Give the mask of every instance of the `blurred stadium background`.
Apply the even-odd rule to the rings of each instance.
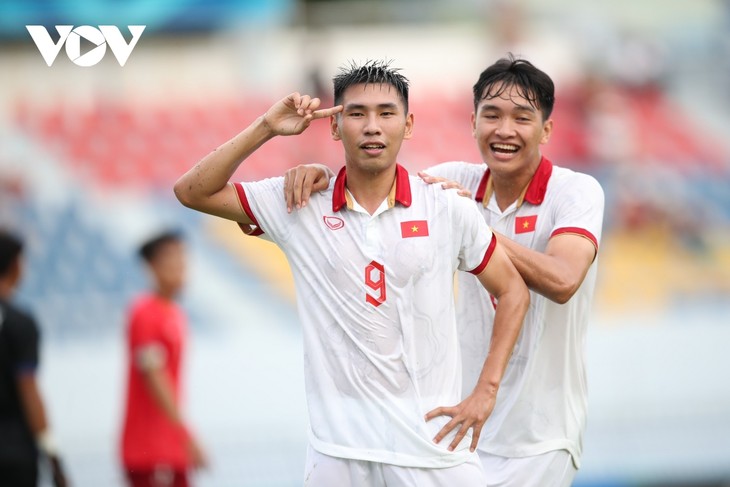
[[[601,181],[608,196],[594,321],[589,334],[590,411],[583,466],[576,487],[730,486],[730,55],[730,3],[726,0],[471,0],[327,1],[279,0],[161,1],[3,0],[0,15],[0,224],[19,230],[28,241],[28,267],[19,298],[36,313],[44,331],[42,381],[51,417],[75,486],[122,487],[117,450],[124,381],[123,314],[129,299],[146,284],[133,250],[157,227],[178,226],[189,236],[192,259],[191,280],[184,297],[192,328],[187,366],[186,411],[212,457],[212,469],[197,475],[197,486],[301,486],[306,434],[299,331],[288,269],[279,252],[267,244],[241,239],[236,226],[181,208],[170,189],[178,176],[205,154],[237,132],[279,98],[296,89],[329,97],[331,75],[346,61],[388,57],[412,80],[412,109],[416,118],[416,136],[404,146],[401,163],[413,171],[444,160],[480,160],[469,130],[471,85],[482,69],[509,51],[527,58],[552,75],[558,88],[554,137],[544,151],[555,163],[590,173]],[[109,53],[94,67],[78,67],[62,52],[48,68],[24,26],[29,25],[117,25],[129,41],[128,24],[147,26],[124,68]],[[339,168],[339,145],[328,138],[326,124],[316,124],[301,138],[271,141],[240,170],[241,179],[278,175],[295,163],[320,161]]]

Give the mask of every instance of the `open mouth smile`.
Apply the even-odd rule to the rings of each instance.
[[[499,143],[490,144],[490,148],[495,152],[503,154],[514,154],[520,149],[518,145]]]

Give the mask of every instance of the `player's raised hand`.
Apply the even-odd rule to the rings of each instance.
[[[457,193],[461,196],[471,198],[472,194],[470,190],[464,188],[458,183],[454,181],[441,177],[432,176],[423,171],[419,171],[418,175],[422,180],[428,184],[442,183],[442,189],[457,189]]]
[[[342,111],[343,107],[340,105],[330,108],[324,109],[318,109],[321,102],[319,98],[312,98],[308,95],[302,95],[298,92],[294,92],[273,105],[266,113],[263,117],[264,122],[275,135],[296,135],[300,134],[308,127],[312,120],[328,117]]]
[[[310,164],[306,165],[299,165],[290,169],[285,173],[284,180],[284,194],[287,205],[287,210],[290,214],[294,206],[298,209],[305,207],[310,197],[311,193],[324,191],[329,185],[330,178],[335,175],[327,166],[320,164]]]
[[[484,424],[494,409],[496,395],[476,390],[457,405],[452,407],[439,407],[427,413],[425,417],[426,421],[442,416],[448,416],[452,419],[442,428],[434,438],[434,443],[440,443],[453,429],[458,428],[456,435],[448,448],[450,452],[454,450],[465,436],[470,428],[472,428],[472,440],[470,446],[470,451],[475,451],[477,447],[479,438]]]

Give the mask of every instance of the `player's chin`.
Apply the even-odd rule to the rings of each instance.
[[[395,165],[395,161],[388,161],[387,158],[377,158],[370,158],[360,161],[360,169],[365,172],[373,174],[378,174],[386,170]]]

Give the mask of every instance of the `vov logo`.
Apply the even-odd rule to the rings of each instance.
[[[130,43],[126,42],[118,27],[111,25],[101,25],[97,28],[87,25],[82,25],[75,28],[71,25],[55,25],[60,39],[55,43],[44,26],[38,25],[25,25],[48,67],[52,66],[65,42],[66,54],[73,63],[79,66],[88,67],[96,65],[105,56],[107,44],[121,66],[124,66],[146,27],[145,25],[129,25],[128,29],[132,35]],[[82,38],[96,46],[82,54],[81,49],[81,42]]]

